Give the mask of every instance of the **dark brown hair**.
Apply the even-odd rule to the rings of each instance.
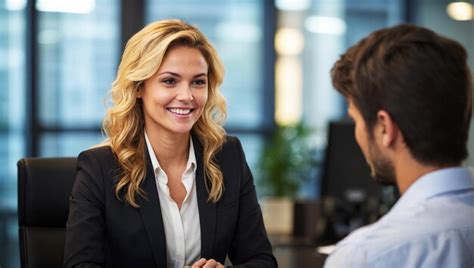
[[[352,47],[336,62],[331,71],[333,86],[359,109],[366,124],[370,137],[377,118],[377,112],[381,110],[388,112],[400,128],[407,146],[414,158],[424,164],[441,165],[459,164],[468,156],[467,143],[472,107],[472,86],[466,51],[458,42],[438,35],[432,31],[418,26],[404,24],[379,30],[371,34]]]

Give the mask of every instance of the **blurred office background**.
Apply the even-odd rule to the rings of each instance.
[[[17,186],[16,163],[21,157],[73,156],[104,139],[100,128],[106,105],[106,95],[113,80],[123,47],[127,39],[145,24],[162,18],[180,18],[198,26],[209,38],[217,49],[225,64],[226,74],[222,90],[228,101],[228,119],[225,127],[230,134],[236,135],[242,140],[248,161],[258,184],[262,170],[261,161],[265,142],[272,138],[278,127],[301,123],[311,131],[306,146],[311,149],[313,170],[293,197],[311,199],[320,198],[321,169],[327,138],[328,122],[344,118],[346,111],[344,100],[333,90],[328,72],[339,55],[365,35],[379,28],[406,22],[422,25],[448,37],[456,39],[468,50],[470,67],[474,70],[474,26],[472,1],[420,0],[0,0],[0,268],[19,267],[17,216]],[[474,150],[474,136],[470,143],[470,152]],[[263,197],[265,189],[259,188],[259,196]],[[474,163],[474,157],[470,157],[468,164]]]

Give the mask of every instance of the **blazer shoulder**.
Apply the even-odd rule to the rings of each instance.
[[[101,146],[86,150],[80,153],[78,157],[78,169],[83,169],[87,171],[94,172],[101,170],[110,175],[112,175],[108,173],[118,170],[118,163],[116,158],[110,146]]]
[[[227,135],[226,134],[224,143],[222,147],[222,150],[231,149],[231,148],[235,150],[235,148],[241,148],[242,146],[240,141],[238,137],[234,136]]]
[[[112,187],[120,177],[121,171],[119,164],[110,146],[102,146],[85,150],[79,154],[77,162],[77,174],[76,181],[77,179],[95,184],[98,188],[103,189],[103,187]]]
[[[115,159],[115,156],[110,146],[105,145],[103,146],[91,148],[81,152],[78,157],[78,160],[90,158],[98,160],[108,160]]]
[[[225,140],[217,157],[218,161],[229,161],[234,163],[239,162],[244,162],[245,160],[245,156],[243,148],[239,138],[238,138],[234,136],[227,136],[226,135]]]

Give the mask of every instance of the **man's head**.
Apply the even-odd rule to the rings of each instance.
[[[374,162],[383,161],[383,173],[393,168],[388,167],[373,141],[373,131],[382,116],[390,117],[402,134],[404,143],[415,160],[422,164],[435,166],[458,165],[467,157],[467,141],[472,107],[470,70],[467,65],[467,54],[464,48],[457,42],[440,36],[427,29],[411,25],[401,25],[376,31],[349,49],[336,63],[331,71],[333,84],[337,90],[345,96],[349,103],[349,112],[359,114],[364,126],[365,137],[359,137],[359,144],[366,138],[366,148],[364,153],[372,167],[373,173],[378,173]],[[391,174],[379,174],[383,178]]]

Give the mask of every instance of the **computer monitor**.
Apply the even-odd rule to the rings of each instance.
[[[370,170],[361,150],[356,141],[354,135],[354,129],[355,125],[352,121],[346,120],[345,121],[333,122],[329,124],[327,145],[325,155],[322,172],[321,191],[321,195],[324,202],[324,211],[326,222],[326,228],[320,240],[336,242],[343,238],[352,231],[364,225],[374,222],[386,211],[383,199],[384,199],[383,190],[381,186],[373,180],[370,174]]]
[[[327,144],[322,173],[322,184],[321,195],[324,197],[331,197],[341,202],[347,202],[351,203],[358,202],[362,202],[370,197],[380,199],[382,191],[382,187],[375,182],[370,174],[370,170],[361,150],[356,141],[354,135],[354,122],[345,119],[344,121],[330,122],[328,132]]]

